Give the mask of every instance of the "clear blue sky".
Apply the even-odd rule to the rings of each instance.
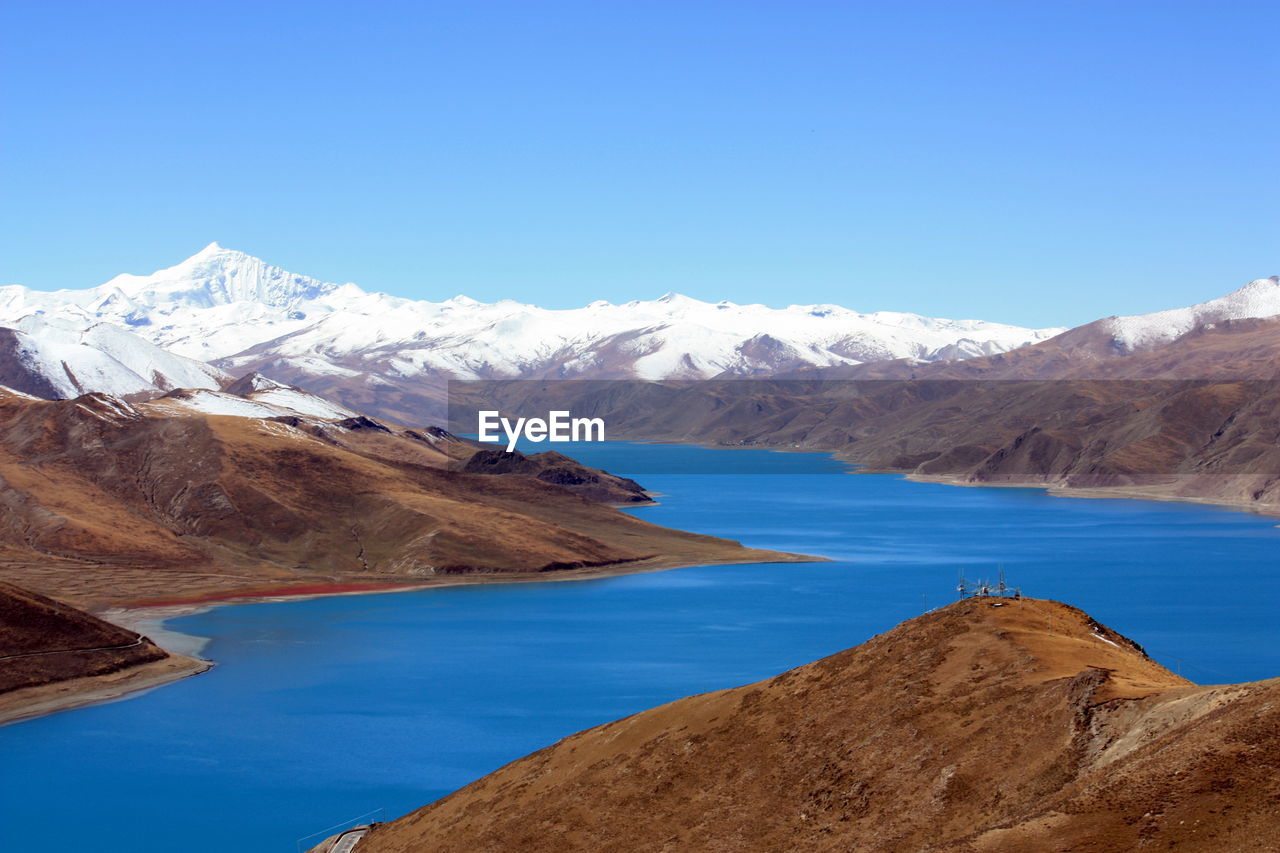
[[[1050,326],[1201,301],[1280,270],[1277,35],[1280,7],[1276,2],[884,0],[880,2],[649,0],[419,2],[2,0],[0,9],[0,283],[77,287],[174,263],[214,240],[306,274],[417,298],[514,298],[555,307],[653,297],[672,289],[709,301],[816,302]]]

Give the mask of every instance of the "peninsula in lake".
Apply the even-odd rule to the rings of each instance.
[[[285,595],[325,594],[475,582],[580,578],[718,562],[785,562],[812,558],[742,547],[736,542],[656,526],[613,508],[651,502],[640,485],[553,453],[492,455],[492,451],[433,427],[411,429],[369,418],[311,394],[251,374],[220,389],[181,389],[126,398],[95,392],[64,400],[48,400],[0,387],[0,502],[0,567],[12,630],[0,637],[0,695],[15,713],[49,710],[181,675],[203,668],[191,662],[153,666],[167,654],[146,639],[74,608],[99,612],[140,605],[201,603]],[[54,701],[47,685],[66,682]],[[148,676],[122,677],[146,664]]]

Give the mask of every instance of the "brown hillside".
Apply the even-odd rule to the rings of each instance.
[[[204,415],[159,400],[135,405],[97,394],[66,401],[38,401],[0,392],[0,573],[29,587],[88,604],[234,592],[294,585],[390,583],[470,576],[509,576],[596,567],[631,567],[794,558],[742,548],[733,542],[660,528],[537,478],[546,466],[534,459],[530,474],[473,474],[448,470],[455,461],[448,434],[398,429],[362,417],[336,421]],[[639,486],[594,471],[599,497],[629,499]],[[568,460],[556,467],[566,479],[580,478],[590,470]]]
[[[650,502],[648,495],[637,482],[587,467],[560,453],[551,451],[529,455],[497,449],[484,448],[472,453],[458,469],[466,473],[493,474],[518,474],[569,489],[592,500],[620,505]]]
[[[1275,850],[1280,836],[1280,681],[1223,687],[1197,687],[1154,664],[1136,645],[1066,605],[1047,601],[968,599],[906,623],[864,644],[756,684],[681,700],[578,734],[511,764],[434,804],[376,829],[359,845],[363,853],[447,851],[984,851]]]
[[[146,638],[57,601],[0,581],[0,694],[24,688],[44,685],[75,678],[108,674],[166,658],[167,654]]]
[[[1136,353],[1118,354],[1102,336],[1105,324],[1090,324],[1042,343],[996,356],[923,366],[894,363],[805,372],[789,379],[687,383],[493,383],[475,386],[476,403],[521,414],[556,406],[604,418],[617,438],[829,451],[870,470],[904,472],[928,478],[983,484],[1025,484],[1210,501],[1280,512],[1280,388],[1274,376],[1280,360],[1280,318],[1226,322],[1199,328],[1170,343]]]

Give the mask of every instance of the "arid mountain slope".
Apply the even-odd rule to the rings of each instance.
[[[605,420],[611,437],[829,451],[867,468],[970,483],[1041,484],[1070,489],[1107,489],[1280,511],[1280,382],[1280,318],[1231,320],[1193,329],[1172,341],[1118,354],[1088,326],[1012,353],[929,366],[894,363],[795,374],[793,378],[699,383],[477,383],[466,386],[478,405],[519,415],[559,408]]]
[[[164,651],[147,638],[58,601],[0,581],[0,724],[96,701],[103,701],[208,669],[207,662]]]
[[[723,540],[660,528],[567,490],[585,484],[613,503],[635,499],[638,486],[567,461],[529,456],[528,473],[482,474],[448,470],[476,451],[442,431],[404,430],[361,417],[338,420],[292,415],[249,417],[206,413],[171,396],[138,405],[94,394],[67,401],[42,401],[0,391],[0,570],[7,579],[79,603],[94,604],[296,585],[409,582],[466,575],[507,576],[584,568],[789,559],[784,555],[753,551]],[[564,487],[538,479],[547,469],[571,481]]]
[[[899,359],[846,366],[778,372],[774,377],[805,380],[868,379],[1233,379],[1274,379],[1280,364],[1280,316],[1226,317],[1184,309],[1195,322],[1176,324],[1176,334],[1144,334],[1141,345],[1127,338],[1116,329],[1129,321],[1135,329],[1155,325],[1160,314],[1131,318],[1107,318],[1070,329],[1049,339],[1007,352],[961,360],[929,363]],[[1280,279],[1272,278],[1251,283],[1244,290],[1263,288],[1274,298],[1276,310],[1280,310]]]
[[[165,658],[168,654],[146,638],[57,601],[0,581],[0,694],[19,689],[80,677],[105,674]]]
[[[360,845],[363,853],[518,851],[996,851],[1265,850],[1280,836],[1280,681],[1223,687],[1195,687],[1147,658],[1140,647],[1062,603],[969,598],[906,623],[857,647],[756,684],[685,699],[575,735],[518,761],[415,813],[376,828]]]
[[[553,451],[527,455],[514,451],[510,452],[485,446],[475,451],[455,467],[466,473],[499,475],[510,474],[522,475],[565,488],[590,499],[605,503],[622,505],[646,502],[650,500],[643,488],[633,480],[618,477],[583,465],[575,460]]]

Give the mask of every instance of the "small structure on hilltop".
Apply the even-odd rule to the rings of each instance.
[[[1021,589],[1006,585],[1004,570],[1000,568],[998,578],[998,583],[994,584],[987,580],[970,582],[961,574],[957,588],[960,598],[975,597],[993,597],[1021,599]]]

